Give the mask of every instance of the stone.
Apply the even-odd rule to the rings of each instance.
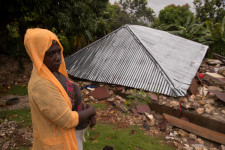
[[[200,114],[204,113],[204,108],[199,108],[196,110],[198,114]]]
[[[224,87],[225,85],[225,77],[216,73],[212,73],[206,72],[205,76],[206,78],[205,79],[212,84],[220,87]]]
[[[220,91],[224,91],[222,89],[216,86],[208,86],[208,90],[213,90]]]
[[[89,99],[88,98],[84,98],[84,102],[89,101]]]
[[[88,90],[93,91],[95,90],[95,88],[87,87]]]
[[[205,110],[206,113],[210,114],[212,110],[213,109],[207,108]]]
[[[222,113],[225,114],[225,110],[221,110]]]
[[[113,90],[110,90],[109,93],[109,95],[113,95],[114,94]]]
[[[215,100],[213,99],[207,99],[206,102],[208,104],[214,104],[215,102]]]
[[[195,140],[199,142],[197,143],[204,145],[204,141],[202,139],[198,138]]]
[[[221,150],[225,150],[225,146],[223,145],[221,145]]]
[[[198,94],[197,93],[196,98],[198,100],[200,100],[204,97],[202,95]]]
[[[108,98],[107,101],[112,102],[114,101],[114,98]]]
[[[137,112],[140,113],[146,113],[144,112],[150,113],[150,109],[148,105],[147,104],[143,105],[139,104],[140,105],[137,105],[136,109],[137,107]]]
[[[190,135],[188,133],[183,130],[179,129],[178,134],[182,136],[183,137],[188,137]]]
[[[128,95],[133,93],[133,90],[131,88],[129,91],[129,89],[125,91],[126,92],[124,93]]]
[[[218,67],[216,68],[220,67],[220,64],[218,64],[214,67]]]
[[[209,92],[208,97],[211,98],[216,98],[216,95],[213,93]]]
[[[205,148],[206,147],[202,144],[192,144],[192,145],[194,148],[194,150],[204,150]]]
[[[205,104],[204,107],[206,108],[210,108],[211,106],[211,104]]]
[[[209,150],[219,150],[216,148],[209,148]]]
[[[147,93],[149,94],[149,96],[151,99],[152,100],[158,101],[159,99],[157,95],[151,92]]]
[[[188,99],[186,97],[181,100],[181,101],[185,103],[189,102],[188,101]]]
[[[109,93],[107,88],[105,87],[99,87],[95,89],[95,90],[90,93],[90,96],[92,96],[97,99],[104,99],[108,97],[109,97]]]
[[[189,98],[189,101],[193,102],[194,100],[195,102],[196,96],[192,94]]]
[[[208,104],[214,104],[215,102],[215,100],[213,99],[207,99],[206,102]]]
[[[203,86],[204,87],[199,87],[199,89],[198,90],[200,95],[205,96],[207,95],[208,91],[208,89],[207,88]]]
[[[170,106],[175,107],[179,106],[179,102],[175,101],[170,101]]]
[[[94,100],[96,99],[92,96],[89,96],[89,99],[93,101]]]
[[[185,108],[188,109],[191,107],[189,103],[185,105]]]
[[[190,139],[194,139],[194,141],[197,137],[197,136],[191,133],[190,132],[189,137]]]
[[[84,85],[91,85],[93,83],[91,82],[83,82]]]
[[[205,105],[206,102],[203,100],[201,100],[197,102],[201,105]]]
[[[120,100],[120,101],[124,99],[118,95],[116,95],[115,99]]]
[[[149,121],[149,125],[152,126],[155,124],[155,120],[152,114],[150,114],[146,112],[144,113],[146,117],[147,117]]]

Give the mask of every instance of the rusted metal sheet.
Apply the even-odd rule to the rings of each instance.
[[[200,136],[202,137],[218,143],[225,144],[225,134],[220,133],[209,129],[205,128],[202,127],[197,125],[190,122],[185,121],[175,117],[171,116],[167,114],[163,114],[163,118],[165,119],[171,124],[175,126],[190,132]]]
[[[151,91],[176,97],[177,96],[184,96],[191,83],[192,78],[194,77],[199,66],[205,54],[208,47],[204,45],[170,34],[166,32],[153,29],[141,26],[133,25],[126,25],[109,34],[72,55],[66,58],[66,66],[69,74],[76,77],[93,81],[115,84],[140,89]]]

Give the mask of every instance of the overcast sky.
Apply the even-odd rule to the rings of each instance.
[[[183,5],[187,3],[190,5],[192,13],[193,11],[194,13],[194,9],[193,0],[148,0],[148,6],[152,8],[158,17],[158,15],[160,10],[161,10],[166,6],[167,6],[171,4],[179,5]],[[119,1],[117,0],[109,0],[112,5],[115,1]]]

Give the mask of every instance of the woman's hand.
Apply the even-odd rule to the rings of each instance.
[[[91,105],[87,104],[86,106],[86,110],[87,109],[91,112],[90,116],[95,116],[96,114],[95,108]]]
[[[90,105],[86,105],[86,109],[84,110],[79,111],[77,112],[79,116],[79,122],[83,123],[88,121],[89,118],[96,115],[96,112],[94,107]]]

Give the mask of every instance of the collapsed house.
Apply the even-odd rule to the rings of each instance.
[[[68,74],[78,78],[94,81],[120,85],[155,92],[175,97],[185,95],[206,53],[208,46],[189,40],[173,35],[167,32],[137,25],[125,25],[87,46],[65,59]]]

